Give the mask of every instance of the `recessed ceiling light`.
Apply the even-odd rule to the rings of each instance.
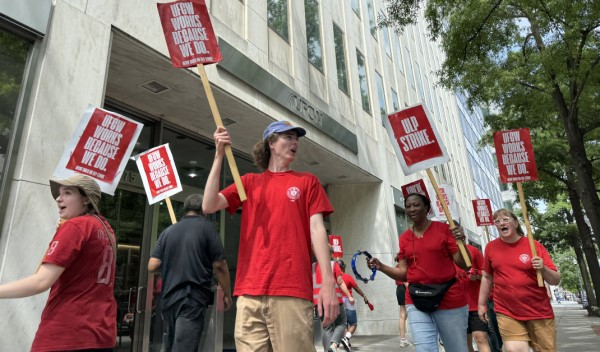
[[[309,161],[305,163],[306,165],[311,166],[319,165],[320,163],[316,161]]]
[[[342,175],[338,176],[335,177],[338,179],[344,179],[348,178],[348,176]]]
[[[224,126],[228,126],[229,125],[234,124],[238,121],[236,121],[230,118],[226,117],[227,118],[223,118],[222,121]]]
[[[169,90],[170,90],[170,88],[155,80],[151,80],[139,86],[140,87],[152,93],[157,95],[165,92]]]

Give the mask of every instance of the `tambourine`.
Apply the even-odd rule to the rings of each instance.
[[[367,284],[369,280],[373,281],[375,277],[377,271],[376,268],[372,268],[372,273],[369,279],[365,278],[362,277],[358,272],[356,268],[356,260],[358,256],[364,254],[367,258],[372,259],[372,257],[369,252],[365,251],[361,251],[359,250],[353,255],[352,259],[351,264],[353,272],[356,278],[357,279],[362,281],[366,284]]]

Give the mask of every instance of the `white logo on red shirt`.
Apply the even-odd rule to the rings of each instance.
[[[300,198],[301,192],[299,188],[297,187],[290,187],[287,191],[287,195],[290,200],[291,201],[293,202]]]
[[[520,261],[525,264],[529,262],[530,260],[530,256],[527,254],[521,254],[519,257]]]

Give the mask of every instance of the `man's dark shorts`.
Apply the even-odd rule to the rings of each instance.
[[[468,323],[467,334],[471,334],[474,331],[478,331],[487,332],[488,330],[488,325],[479,318],[478,314],[479,313],[475,311],[471,311],[469,312]]]
[[[399,285],[398,284],[396,291],[396,295],[398,303],[398,305],[405,305],[405,298],[406,286],[403,284]]]

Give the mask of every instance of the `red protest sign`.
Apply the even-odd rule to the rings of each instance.
[[[506,183],[538,180],[538,176],[529,129],[523,128],[514,130],[500,131],[494,133],[494,141],[501,182]]]
[[[213,29],[205,2],[204,0],[184,0],[167,3],[161,3],[157,4],[159,14],[165,37],[173,66],[179,68],[193,67],[199,64],[209,64],[219,62],[222,58]]]
[[[333,255],[332,253],[333,258],[342,258],[343,256],[343,249],[342,240],[341,236],[337,235],[330,235],[329,238],[329,243],[331,246],[333,250]]]
[[[424,195],[429,199],[430,199],[429,195],[426,188],[424,181],[421,179],[418,180],[401,186],[401,190],[405,199],[408,195],[412,193],[416,193]]]
[[[181,191],[182,189],[178,175],[171,152],[167,143],[137,155],[134,157],[142,178],[149,202],[151,204],[155,203]]]
[[[489,199],[476,199],[471,201],[472,203],[476,220],[477,226],[484,226],[493,225],[492,212],[491,203]]]
[[[388,116],[388,118],[383,121],[397,156],[405,174],[410,174],[449,161],[445,148],[437,132],[432,124],[431,124],[426,111],[423,105],[419,104]]]
[[[99,108],[95,108],[85,126],[64,168],[83,174],[110,184],[115,178],[127,151],[131,154],[130,145],[131,141],[135,142],[141,128],[139,124],[120,115]]]

